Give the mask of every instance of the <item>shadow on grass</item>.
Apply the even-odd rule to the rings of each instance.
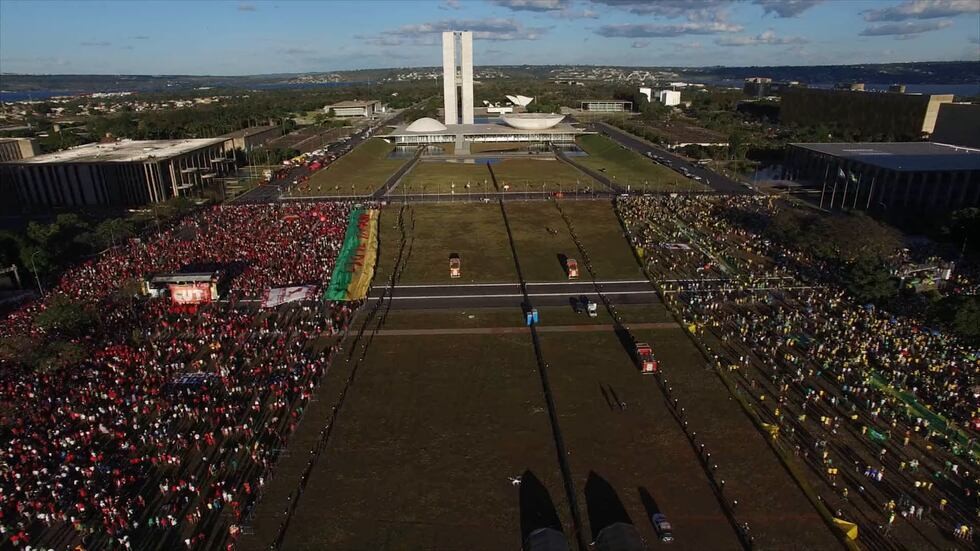
[[[605,479],[594,472],[590,471],[585,488],[585,495],[587,506],[589,522],[593,541],[597,540],[599,533],[602,529],[617,523],[633,524],[623,504],[612,486]]]
[[[521,539],[524,543],[533,531],[544,528],[549,528],[561,531],[561,522],[554,503],[547,489],[535,475],[530,470],[526,470],[521,476],[519,498]]]
[[[652,524],[652,516],[662,512],[657,502],[645,487],[641,486],[637,488],[648,519]]]

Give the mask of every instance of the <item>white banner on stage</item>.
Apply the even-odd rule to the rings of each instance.
[[[316,291],[316,287],[311,285],[304,286],[296,286],[267,289],[264,294],[262,302],[262,307],[266,308],[278,306],[290,302],[306,300],[314,298]]]

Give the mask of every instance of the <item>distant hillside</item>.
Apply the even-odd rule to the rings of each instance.
[[[740,80],[748,77],[759,76],[771,77],[775,80],[799,81],[809,83],[863,82],[917,84],[975,84],[980,82],[980,62],[925,62],[921,63],[904,63],[861,65],[793,66],[729,67],[679,68],[675,70],[686,75],[694,75],[725,80]]]
[[[239,76],[136,75],[38,75],[0,74],[0,90],[11,92],[48,91],[63,91],[75,93],[125,91],[178,91],[204,87],[241,88],[261,88],[313,83],[371,82],[395,78],[401,75],[439,71],[438,67],[414,67],[286,74]],[[683,79],[707,81],[720,80],[738,80],[754,76],[770,77],[776,80],[795,80],[807,83],[832,83],[850,81],[879,83],[930,84],[975,84],[980,82],[980,62],[963,61],[821,66],[697,67],[607,67],[624,71],[647,71],[673,74]],[[511,66],[479,66],[478,70],[503,78],[533,78],[546,79],[565,71],[585,71],[601,68],[597,66],[547,66],[515,65]]]

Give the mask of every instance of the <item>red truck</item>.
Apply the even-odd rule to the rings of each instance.
[[[651,346],[647,343],[636,343],[636,348],[635,352],[638,363],[639,362],[642,375],[643,374],[655,374],[659,371],[659,366],[658,362],[655,358]]]

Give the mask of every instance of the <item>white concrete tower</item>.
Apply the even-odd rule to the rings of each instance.
[[[443,75],[444,97],[444,124],[474,124],[473,83],[472,31],[448,31],[443,33]],[[457,64],[457,44],[461,54]]]
[[[462,124],[474,124],[473,73],[473,51],[472,32],[469,31],[459,32],[461,45],[460,49],[461,55],[460,69],[461,85]]]
[[[456,47],[455,33],[451,31],[442,32],[443,73],[444,99],[444,124],[448,125],[453,124],[458,124],[457,100],[456,67],[455,53]]]

